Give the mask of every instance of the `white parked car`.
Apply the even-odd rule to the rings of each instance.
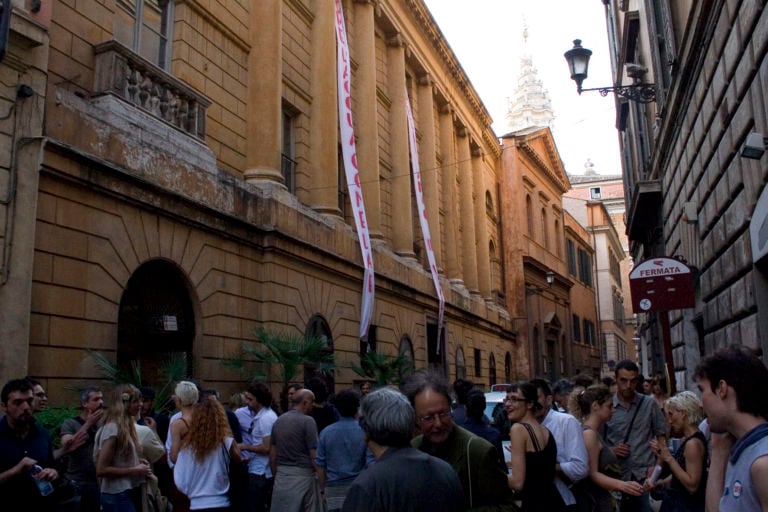
[[[505,462],[510,462],[510,454],[507,448],[510,446],[509,433],[509,423],[507,419],[503,401],[506,397],[506,392],[498,391],[485,392],[486,404],[485,415],[489,418],[491,426],[498,429],[502,435],[502,446],[504,453]]]

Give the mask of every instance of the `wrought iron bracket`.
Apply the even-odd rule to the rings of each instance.
[[[656,101],[656,91],[655,84],[636,84],[636,85],[604,87],[582,89],[578,89],[579,94],[585,91],[598,91],[601,96],[605,97],[611,92],[628,100],[640,103],[651,103]]]

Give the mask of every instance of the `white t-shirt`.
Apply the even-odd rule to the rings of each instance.
[[[140,486],[144,481],[144,476],[136,476],[114,477],[103,477],[99,479],[100,483],[100,492],[107,494],[116,494]],[[114,454],[113,459],[108,465],[122,468],[129,467],[133,467],[139,464],[139,459],[135,444],[131,443],[131,447],[129,453],[124,453],[116,450]],[[117,424],[111,422],[104,425],[97,434],[96,438],[98,441],[98,452],[100,452],[105,442],[109,439],[118,436]]]
[[[187,446],[179,452],[174,470],[174,481],[178,489],[190,498],[190,510],[229,507],[230,503],[228,496],[229,486],[229,452],[234,438],[226,437],[222,445],[208,453],[203,461],[197,461],[191,447]]]

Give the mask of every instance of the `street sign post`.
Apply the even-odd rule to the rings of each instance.
[[[632,298],[633,312],[638,313],[657,313],[661,326],[665,357],[670,386],[670,393],[674,394],[676,389],[668,311],[693,307],[695,303],[693,272],[685,263],[673,258],[661,257],[644,260],[630,272],[630,287]]]

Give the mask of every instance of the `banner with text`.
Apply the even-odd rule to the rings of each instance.
[[[335,0],[336,35],[337,43],[337,80],[338,102],[340,133],[343,160],[350,200],[361,248],[364,267],[364,273],[360,325],[360,338],[366,338],[371,319],[374,302],[374,271],[373,256],[360,181],[360,175],[358,167],[351,104],[351,64],[341,0]]]
[[[410,153],[414,186],[418,213],[429,264],[439,302],[438,323],[438,332],[437,353],[440,350],[444,317],[444,295],[439,280],[439,275],[429,227],[426,209],[424,203],[417,144],[415,126],[410,100],[406,93],[406,108],[409,138]]]

